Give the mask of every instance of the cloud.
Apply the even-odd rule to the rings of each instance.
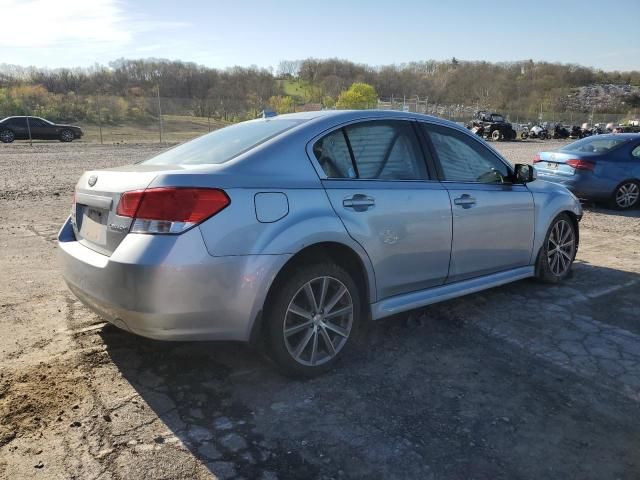
[[[73,46],[75,53],[86,52],[90,49],[109,50],[116,50],[132,43],[136,35],[165,28],[183,27],[187,24],[176,22],[161,22],[132,18],[127,15],[123,3],[117,0],[0,0],[0,11],[2,12],[1,43],[6,47],[33,50],[52,49]]]

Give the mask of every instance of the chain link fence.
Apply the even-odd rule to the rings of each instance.
[[[67,94],[58,96],[51,95],[40,98],[24,98],[21,105],[0,104],[0,118],[15,115],[30,115],[44,118],[53,122],[79,125],[85,133],[81,141],[106,144],[155,143],[179,143],[236,122],[256,118],[266,108],[271,108],[267,100],[258,97],[244,98],[218,96],[214,98],[188,98],[141,96],[76,95]],[[423,113],[466,124],[472,120],[478,110],[492,110],[479,105],[443,104],[417,96],[409,96],[380,98],[373,108]],[[639,118],[633,112],[629,114],[598,112],[525,112],[504,110],[499,112],[517,127],[540,122],[559,123],[569,125],[618,123]],[[293,105],[295,111],[323,109],[321,104]]]
[[[585,123],[594,124],[598,123],[603,124],[613,123],[618,124],[630,120],[638,119],[638,112],[624,113],[611,113],[594,111],[588,112],[565,111],[561,112],[540,111],[535,113],[515,110],[496,110],[478,105],[446,104],[430,101],[428,97],[410,96],[379,98],[377,108],[384,110],[396,110],[431,115],[457,122],[466,124],[475,118],[476,112],[480,110],[496,111],[504,116],[509,122],[517,124],[535,124],[541,122],[546,122],[551,124],[560,123],[564,125],[581,125]]]

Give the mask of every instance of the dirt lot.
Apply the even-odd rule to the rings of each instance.
[[[73,184],[84,169],[119,165],[152,155],[161,147],[42,143],[32,147],[18,143],[0,148],[0,479],[91,479],[312,478],[509,479],[640,479],[640,210],[624,214],[587,207],[581,226],[581,245],[573,278],[557,288],[524,281],[372,324],[338,370],[311,381],[292,381],[279,376],[261,356],[243,345],[228,343],[161,343],[138,338],[107,325],[73,298],[61,279],[56,264],[55,236],[69,209]],[[497,145],[513,161],[529,161],[542,144],[534,141]]]

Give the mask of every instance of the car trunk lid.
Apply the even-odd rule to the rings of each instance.
[[[576,153],[554,152],[540,152],[536,157],[534,161],[536,170],[545,175],[549,175],[563,177],[571,176],[575,175],[578,170],[588,170],[584,168],[575,169],[576,161],[577,160],[585,161],[589,163],[595,163],[592,159],[587,156],[583,155],[576,156]]]
[[[85,172],[78,181],[74,194],[74,202],[72,208],[72,221],[76,239],[85,246],[104,255],[111,255],[129,232],[132,219],[116,215],[117,207],[123,192],[134,190],[145,189],[158,174],[171,170],[176,170],[175,166],[170,167],[164,166],[131,165],[112,169],[89,171]]]

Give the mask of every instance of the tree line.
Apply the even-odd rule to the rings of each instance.
[[[155,98],[161,97],[163,113],[203,116],[235,121],[253,117],[265,107],[282,112],[294,111],[307,102],[330,108],[371,108],[378,98],[428,98],[431,103],[472,105],[497,110],[535,112],[542,108],[562,111],[566,106],[563,100],[576,88],[593,84],[621,84],[640,85],[640,71],[610,72],[574,65],[530,61],[499,63],[461,61],[454,58],[446,61],[425,61],[375,67],[338,59],[310,59],[281,62],[276,71],[255,67],[236,67],[222,70],[186,62],[157,59],[134,60],[120,59],[105,66],[56,70],[0,65],[0,115],[35,114],[58,120],[118,122],[151,118],[159,114]],[[624,113],[640,106],[640,97],[636,92],[613,107]]]

